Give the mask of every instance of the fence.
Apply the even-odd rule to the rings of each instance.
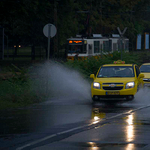
[[[34,50],[34,54],[32,51],[32,47],[30,46],[26,46],[18,45],[17,49],[15,44],[13,47],[8,47],[6,46],[4,50],[4,60],[33,60],[33,58],[36,60],[45,60],[46,58],[46,50],[41,46],[36,46]]]

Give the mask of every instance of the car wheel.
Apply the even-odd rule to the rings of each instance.
[[[94,98],[92,98],[93,103],[94,102],[99,101]]]
[[[99,101],[99,98],[97,96],[93,96],[92,98],[93,102]]]
[[[127,99],[128,101],[132,101],[134,98],[134,96],[128,96]]]

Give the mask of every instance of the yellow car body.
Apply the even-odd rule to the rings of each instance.
[[[143,75],[144,73],[143,83],[145,88],[146,87],[150,87],[150,63],[145,63],[140,66],[140,71]]]
[[[144,75],[139,73],[141,72],[136,64],[125,64],[125,62],[119,61],[112,64],[107,64],[100,67],[95,77],[94,73],[90,75],[90,78],[93,78],[93,81],[91,85],[91,94],[93,101],[102,100],[132,100],[137,92],[139,88],[143,86],[143,79]],[[126,75],[128,69],[132,75]]]

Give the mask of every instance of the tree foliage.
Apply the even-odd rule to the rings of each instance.
[[[5,27],[5,33],[9,38],[12,45],[21,43],[25,45],[29,44],[34,45],[40,45],[45,46],[47,41],[43,34],[43,28],[45,24],[50,23],[54,24],[57,28],[58,46],[59,48],[65,44],[66,39],[77,34],[85,34],[89,36],[93,33],[100,33],[105,35],[109,35],[113,33],[118,33],[117,28],[118,26],[122,30],[126,27],[128,27],[128,31],[126,32],[126,36],[130,39],[136,39],[136,35],[143,32],[147,30],[149,31],[150,25],[150,13],[149,15],[150,8],[150,4],[149,0],[133,0],[135,1],[127,0],[79,0],[81,1],[73,0],[32,0],[0,0],[0,26]]]

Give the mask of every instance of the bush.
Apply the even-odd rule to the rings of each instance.
[[[13,65],[15,67],[10,69],[9,70],[9,74],[11,70],[11,74],[5,78],[5,80],[0,79],[0,109],[12,108],[22,106],[26,106],[31,104],[40,102],[44,100],[45,98],[45,93],[38,93],[40,92],[35,90],[38,90],[34,88],[35,82],[34,84],[34,80],[31,80],[27,74],[28,69],[22,68],[20,69]]]
[[[93,73],[96,74],[100,66],[104,65],[105,64],[111,64],[114,62],[112,61],[120,60],[121,58],[121,53],[116,51],[117,52],[111,53],[113,54],[103,55],[104,56],[97,58],[99,59],[95,59],[94,57],[89,58],[86,60],[81,60],[69,61],[64,64],[72,68],[76,69],[82,73],[86,78],[89,78],[89,75]],[[141,63],[140,55],[138,55],[135,53],[127,53],[123,52],[122,54],[123,58],[123,62],[124,61],[127,63],[131,64],[136,63],[134,64],[140,65]]]

